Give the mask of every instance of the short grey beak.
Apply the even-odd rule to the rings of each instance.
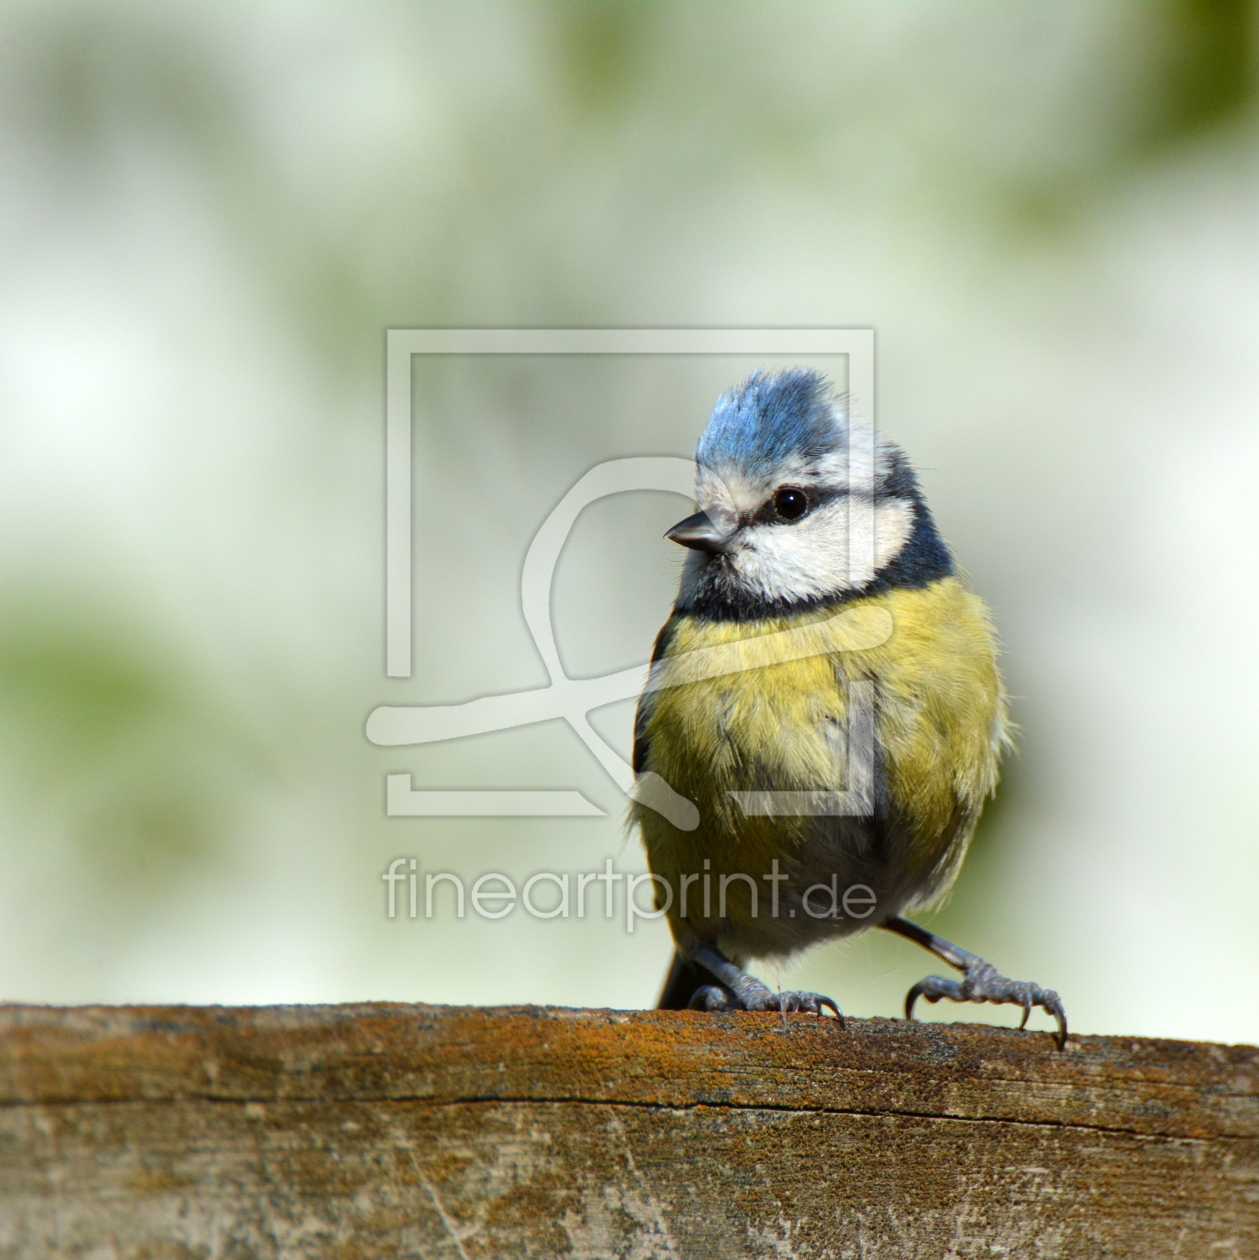
[[[683,520],[666,532],[665,537],[683,546],[713,554],[721,554],[727,550],[729,535],[719,530],[707,514],[701,511]]]

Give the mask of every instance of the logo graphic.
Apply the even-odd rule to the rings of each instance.
[[[603,462],[582,476],[550,513],[531,541],[520,577],[524,618],[550,679],[547,686],[450,705],[380,706],[370,714],[365,732],[379,746],[421,745],[563,718],[619,789],[685,830],[699,825],[697,807],[653,773],[636,777],[630,765],[590,724],[589,713],[607,704],[634,698],[643,690],[722,676],[749,667],[728,648],[705,649],[670,658],[668,676],[645,665],[590,679],[569,679],[560,661],[550,614],[552,578],[565,542],[582,509],[604,497],[631,490],[657,490],[692,496],[696,466],[690,460],[670,457],[630,457]],[[389,330],[387,346],[386,431],[386,673],[391,678],[409,678],[412,671],[412,355],[424,354],[848,356],[848,407],[871,421],[863,436],[871,450],[849,454],[856,478],[873,469],[873,330],[469,330]],[[782,815],[867,814],[872,806],[872,764],[873,690],[867,682],[848,686],[846,729],[837,736],[837,765],[847,767],[845,791],[731,793],[745,813]],[[386,775],[386,812],[391,816],[605,816],[605,812],[576,790],[415,790],[409,772]],[[859,650],[883,643],[892,631],[890,615],[880,609],[857,607],[805,628],[764,635],[756,642],[756,668],[830,652]],[[874,540],[871,486],[853,482],[849,523],[849,565],[873,573]]]

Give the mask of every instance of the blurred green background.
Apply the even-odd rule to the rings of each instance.
[[[950,903],[929,922],[1010,972],[1060,989],[1077,1030],[1259,1041],[1259,662],[1259,178],[1254,5],[1210,0],[1109,3],[652,3],[60,4],[0,5],[0,997],[14,1000],[258,1002],[378,999],[650,1005],[670,952],[663,922],[627,934],[620,922],[386,918],[381,873],[395,856],[464,875],[643,867],[610,783],[561,723],[413,751],[373,749],[362,724],[377,703],[454,701],[545,681],[518,610],[518,568],[532,530],[584,469],[616,454],[688,454],[726,375],[722,364],[443,362],[419,371],[417,676],[387,682],[382,653],[384,329],[431,326],[854,326],[878,330],[880,427],[912,454],[940,523],[1000,625],[1021,743]],[[655,493],[602,502],[579,522],[556,581],[556,633],[573,675],[641,662],[668,606],[679,560],[659,536],[684,505]],[[431,787],[577,787],[610,811],[598,820],[386,820],[383,775],[405,769]],[[852,1014],[892,1014],[931,958],[879,932],[764,974],[832,992]],[[595,716],[611,740],[627,745],[630,705]],[[929,1017],[1013,1020],[1009,1011],[947,1007]]]

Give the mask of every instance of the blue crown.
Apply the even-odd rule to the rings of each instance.
[[[747,472],[767,474],[792,457],[810,461],[838,449],[843,439],[832,410],[833,388],[825,376],[810,368],[794,368],[776,372],[755,371],[747,380],[718,399],[696,451],[696,462],[709,468],[732,464]]]

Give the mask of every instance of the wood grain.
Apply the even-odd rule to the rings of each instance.
[[[1259,1257],[1259,1049],[1129,1038],[1075,1037],[1059,1055],[1047,1034],[887,1020],[849,1020],[847,1032],[809,1016],[373,1006],[225,1008],[0,1007],[0,1257],[493,1257],[850,1257],[871,1260],[949,1257]]]

